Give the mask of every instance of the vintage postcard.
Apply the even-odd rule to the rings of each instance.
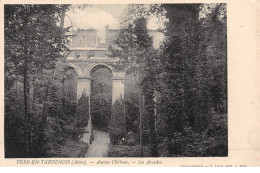
[[[147,167],[151,166],[166,167],[170,166],[185,167],[237,167],[260,166],[260,79],[259,75],[260,59],[260,0],[189,1],[161,0],[133,1],[116,0],[118,1],[85,0],[73,1],[51,0],[31,1],[27,0],[15,1],[0,0],[1,22],[1,64],[0,166],[84,166],[134,166]]]

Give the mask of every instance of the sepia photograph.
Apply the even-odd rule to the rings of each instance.
[[[228,157],[228,98],[227,89],[227,3],[172,3],[150,4],[4,4],[4,11],[4,158],[100,158],[104,157],[119,158],[137,157],[141,158],[176,157]]]

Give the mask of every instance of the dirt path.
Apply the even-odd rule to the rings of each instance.
[[[89,143],[89,133],[84,133],[82,139],[81,137],[81,141],[85,143]],[[85,130],[88,131],[88,127],[86,127]]]
[[[99,131],[93,130],[94,140],[90,146],[89,145],[88,151],[86,155],[86,157],[107,157],[108,152],[109,148],[110,140],[109,133],[103,131]]]

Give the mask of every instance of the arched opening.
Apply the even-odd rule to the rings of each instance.
[[[93,128],[97,130],[107,131],[108,129],[109,121],[111,116],[112,96],[112,72],[110,68],[106,65],[105,65],[100,64],[95,66],[90,70],[90,74],[93,80],[92,79],[91,90],[91,112]]]
[[[78,76],[82,76],[82,74],[83,76],[82,71],[78,64],[72,63],[68,63],[68,69],[69,67],[74,69],[76,72]]]

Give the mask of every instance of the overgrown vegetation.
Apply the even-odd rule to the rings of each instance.
[[[111,81],[112,74],[110,70],[106,68],[99,68],[94,71],[93,70],[92,77],[93,77],[91,93],[91,110],[92,122],[95,129],[99,130],[108,131],[109,122],[111,117],[111,113],[112,95],[112,79]]]
[[[134,136],[139,135],[139,139],[130,145],[147,145],[143,142],[143,138],[149,140],[148,144],[151,156],[166,156],[170,157],[175,156],[227,156],[227,125],[226,121],[227,117],[227,70],[226,4],[174,4],[152,5],[147,9],[146,5],[139,4],[129,6],[130,13],[123,22],[122,28],[110,48],[112,55],[118,56],[122,59],[123,68],[130,69],[137,74],[136,90],[139,90],[139,95],[133,94],[130,102],[126,96],[126,104],[130,109],[126,108],[126,115],[131,114],[132,111],[136,112],[138,107],[139,117],[133,116],[130,123],[135,122],[139,127],[139,131],[134,131]],[[146,27],[146,19],[150,14],[157,15],[165,14],[167,21],[163,30],[166,37],[159,50],[154,50],[151,46],[151,38]],[[213,121],[211,117],[221,117],[225,120],[221,126],[218,122],[222,120]],[[133,135],[133,130],[127,129],[125,136],[129,133]]]
[[[83,133],[82,127],[85,127],[87,120],[86,103],[88,99],[84,94],[78,102],[75,97],[75,73],[65,65],[63,54],[68,50],[65,45],[68,42],[66,34],[68,28],[63,29],[63,20],[64,14],[68,7],[67,5],[6,5],[5,8],[5,102],[5,155],[7,158],[54,157],[65,157],[62,151],[69,141],[74,142],[73,146],[81,153],[86,147],[77,142]]]
[[[153,5],[133,4],[128,6],[126,14],[121,23],[121,28],[109,48],[111,57],[119,57],[120,61],[117,65],[113,65],[115,72],[126,71],[126,89],[125,98],[118,99],[111,107],[111,83],[106,79],[96,80],[93,84],[93,97],[91,101],[91,114],[92,122],[97,129],[110,132],[111,143],[109,156],[116,157],[178,157],[227,156],[227,61],[226,4],[171,4]],[[5,12],[5,137],[5,157],[10,158],[51,157],[83,157],[88,147],[79,141],[89,120],[89,98],[84,92],[78,101],[76,98],[76,76],[75,71],[68,68],[65,62],[65,53],[70,50],[65,46],[68,42],[67,28],[63,27],[65,11],[69,9],[67,5],[5,5]],[[165,37],[159,49],[155,49],[147,25],[147,19],[152,15],[165,18],[164,28],[160,28]],[[101,72],[93,72],[94,77],[100,76]]]
[[[112,144],[118,144],[123,142],[125,142],[121,139],[125,137],[125,126],[126,122],[124,110],[124,103],[123,99],[117,99],[113,105],[112,107],[112,111],[111,118],[109,124],[110,140]]]

